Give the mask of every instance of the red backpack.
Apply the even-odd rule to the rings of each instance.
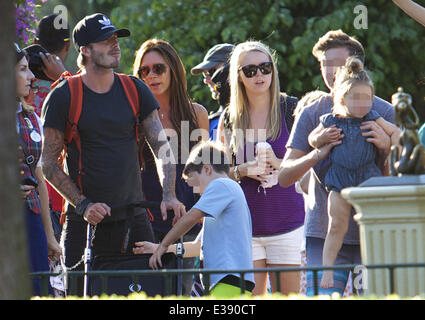
[[[80,74],[73,75],[67,71],[62,74],[60,78],[51,85],[51,89],[54,88],[62,81],[67,79],[70,91],[70,106],[64,136],[64,146],[59,161],[63,167],[65,159],[68,145],[73,141],[75,142],[79,155],[78,179],[77,184],[82,193],[82,185],[81,178],[84,173],[82,170],[81,143],[78,130],[78,123],[82,112],[83,94],[83,82]],[[140,108],[138,92],[135,84],[131,78],[128,75],[116,73],[120,80],[124,89],[127,98],[130,104],[136,119],[136,124],[135,133],[137,141],[139,145],[139,161],[142,165],[142,160],[141,145],[139,139],[139,120]],[[60,220],[61,225],[65,222],[65,198],[63,200],[62,210]]]

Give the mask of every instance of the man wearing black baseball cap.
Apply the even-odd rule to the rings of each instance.
[[[34,73],[37,79],[52,81],[56,81],[65,70],[64,63],[68,55],[71,46],[69,26],[61,24],[60,26],[56,26],[56,20],[61,18],[56,14],[52,14],[42,18],[37,26],[36,34],[35,45],[30,46],[28,51],[30,55],[30,66],[31,70],[35,69],[36,73]]]
[[[49,52],[49,53],[56,54],[64,61],[67,55],[61,54],[64,50],[67,54],[70,47],[70,30],[68,25],[60,25],[59,27],[55,25],[55,20],[60,17],[56,14],[52,14],[42,18],[37,26],[36,35],[36,39],[35,43],[39,44]]]
[[[120,49],[117,40],[120,37],[128,37],[132,33],[127,29],[117,29],[112,23],[108,17],[100,13],[98,13],[88,16],[87,16],[77,23],[73,31],[73,39],[75,47],[79,55],[77,62],[80,69],[84,67],[87,57],[90,56],[95,65],[102,66],[106,68],[116,68],[119,66],[120,54]]]
[[[82,46],[86,46],[92,43],[100,42],[106,40],[115,33],[119,37],[128,37],[132,33],[127,29],[117,29],[112,23],[109,18],[100,13],[93,14],[93,15],[87,16],[77,23],[73,31],[73,35],[74,45],[79,53]]]
[[[229,58],[234,47],[234,45],[226,43],[214,45],[208,52],[201,63],[191,69],[191,74],[196,75],[202,73],[204,78],[203,81],[210,89],[212,98],[219,103],[219,108],[214,112],[210,112],[209,118],[210,122],[210,137],[213,141],[215,138],[215,131],[217,128],[218,120],[230,97],[227,89],[229,86],[227,81],[228,73],[228,64]],[[220,84],[214,82],[212,78],[215,73],[216,75],[216,79],[220,78]]]
[[[202,62],[196,66],[191,69],[191,73],[194,75],[199,75],[201,72],[212,71],[208,73],[212,76],[213,72],[225,63],[228,62],[229,57],[234,47],[234,45],[226,43],[221,43],[223,44],[218,44],[209,49]]]
[[[64,136],[71,100],[68,80],[63,81],[53,89],[45,101],[43,108],[45,145],[49,146],[43,150],[43,170],[47,180],[69,201],[62,236],[64,248],[65,265],[69,267],[78,263],[84,250],[87,226],[87,222],[97,226],[93,245],[95,254],[118,254],[122,252],[132,252],[134,241],[155,241],[146,209],[134,208],[130,237],[126,238],[128,227],[126,223],[127,211],[125,205],[143,200],[142,186],[137,143],[135,132],[136,124],[140,123],[145,136],[158,161],[158,172],[162,172],[163,198],[161,205],[161,211],[165,217],[167,210],[173,210],[176,217],[181,217],[185,212],[184,205],[177,200],[175,193],[175,165],[163,158],[172,151],[168,141],[160,141],[159,137],[165,136],[157,111],[159,104],[147,86],[140,80],[134,77],[130,80],[135,84],[139,101],[139,113],[136,119],[126,93],[130,87],[120,81],[120,77],[114,72],[114,68],[118,67],[120,58],[120,48],[116,38],[130,36],[129,29],[117,29],[105,15],[99,13],[85,17],[77,24],[73,32],[74,44],[81,57],[81,70],[80,75],[83,84],[81,113],[77,127],[81,144],[81,154],[75,143],[69,143],[66,158],[69,176],[58,165],[57,159],[63,148]]]

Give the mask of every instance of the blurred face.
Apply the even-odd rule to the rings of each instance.
[[[154,95],[158,97],[169,92],[171,79],[170,69],[161,54],[155,50],[153,50],[146,53],[143,58],[141,64],[139,68],[139,75],[141,78],[148,86]]]
[[[271,61],[269,57],[265,53],[258,51],[249,51],[241,57],[240,61],[239,74],[239,79],[243,84],[247,92],[256,93],[263,93],[268,92],[272,81],[273,71],[267,74],[264,74],[268,72],[261,66],[269,66]],[[247,76],[244,71],[241,68],[251,71]],[[269,70],[269,67],[265,68]]]
[[[202,195],[208,185],[211,181],[214,172],[211,165],[203,165],[201,172],[199,173],[195,171],[190,172],[185,178],[186,183],[190,186],[193,187],[193,191],[194,193],[198,193]]]
[[[372,89],[369,85],[363,84],[359,84],[352,87],[350,91],[345,95],[344,99],[344,103],[348,111],[352,117],[361,118],[367,114],[372,109],[373,95]]]
[[[200,183],[199,179],[200,175],[198,172],[194,171],[191,171],[185,178],[186,182],[189,186],[193,188],[193,193],[201,193]]]
[[[346,61],[349,56],[349,52],[347,48],[343,47],[333,48],[326,50],[324,56],[320,62],[322,76],[327,87],[332,90],[334,84],[336,71],[339,67],[344,66]]]
[[[31,88],[31,82],[33,78],[34,80],[34,76],[33,74],[29,68],[28,63],[26,57],[23,57],[16,65],[15,69],[16,77],[16,96],[22,98],[28,96],[30,92]]]
[[[91,46],[83,47],[86,51],[86,55],[90,56],[91,61],[96,67],[101,68],[107,69],[116,68],[119,66],[120,58],[121,54],[119,45],[117,39],[117,35],[113,34],[112,36],[105,40],[100,42],[92,43]]]

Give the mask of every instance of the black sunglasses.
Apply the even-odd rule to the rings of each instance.
[[[258,68],[264,76],[271,73],[273,69],[273,63],[271,62],[265,62],[258,65],[254,65],[252,64],[244,66],[239,68],[239,70],[242,70],[244,74],[247,78],[250,78],[254,77],[257,73]]]
[[[166,70],[167,68],[165,64],[154,64],[152,67],[152,72],[157,75],[159,75],[163,74]],[[140,78],[146,78],[151,72],[151,68],[148,66],[144,66],[139,69],[138,74]]]

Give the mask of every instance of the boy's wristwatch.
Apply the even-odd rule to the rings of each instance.
[[[233,170],[233,174],[235,179],[237,180],[235,181],[240,181],[241,177],[240,178],[240,173],[237,165],[236,165]]]

